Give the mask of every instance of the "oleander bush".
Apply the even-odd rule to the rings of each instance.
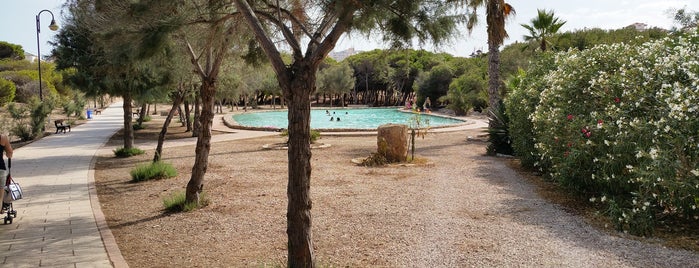
[[[619,229],[639,235],[650,235],[657,224],[668,218],[682,218],[695,221],[699,219],[699,97],[699,36],[695,33],[671,37],[638,45],[619,44],[603,45],[582,51],[573,50],[557,54],[549,62],[545,60],[538,62],[552,65],[523,74],[523,82],[515,89],[506,105],[510,116],[514,147],[518,155],[540,169],[544,174],[577,193],[601,204]]]

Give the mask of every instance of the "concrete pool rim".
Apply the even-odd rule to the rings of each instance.
[[[477,122],[471,118],[459,117],[437,112],[431,113],[421,113],[433,116],[448,118],[463,121],[463,123],[452,124],[441,126],[434,126],[430,127],[430,131],[434,130],[447,131],[451,129],[458,132],[462,127],[475,124]],[[236,112],[234,113],[228,113],[222,116],[223,124],[227,127],[232,129],[258,131],[275,132],[281,132],[285,128],[245,126],[239,124],[233,119],[233,115],[241,113]],[[313,128],[325,135],[331,135],[334,133],[362,133],[375,134],[377,130],[376,128],[372,129],[337,128]],[[379,107],[315,107],[311,110],[327,110],[331,109],[335,110],[348,109],[377,108]],[[259,110],[247,110],[246,113],[253,113],[272,112],[287,111],[287,109],[261,109]],[[384,109],[394,109],[406,113],[411,113],[414,111],[402,109],[402,107],[387,107]]]

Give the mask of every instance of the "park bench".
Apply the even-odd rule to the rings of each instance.
[[[94,113],[97,114],[101,114],[101,111],[103,110],[99,109],[94,109]]]
[[[56,134],[60,133],[58,132],[66,133],[66,128],[69,133],[71,130],[71,126],[68,124],[64,124],[64,119],[58,119],[54,121],[54,122],[56,129],[55,135]]]

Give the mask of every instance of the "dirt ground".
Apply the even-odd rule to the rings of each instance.
[[[577,201],[556,193],[555,188],[535,178],[528,178],[515,171],[511,159],[484,156],[486,142],[478,139],[466,139],[483,133],[478,130],[468,131],[428,135],[417,141],[417,154],[435,163],[430,166],[361,167],[351,163],[351,159],[368,156],[376,150],[376,137],[322,137],[319,142],[330,144],[329,148],[313,149],[312,162],[313,238],[316,260],[321,267],[437,267],[528,266],[580,266],[579,259],[588,265],[612,266],[645,265],[646,258],[657,258],[656,254],[678,254],[690,262],[699,259],[694,253],[667,253],[656,243],[639,242],[635,239],[618,239],[600,224],[594,229],[582,216],[594,214],[579,207]],[[131,267],[285,267],[286,263],[287,152],[283,150],[264,150],[262,145],[283,142],[285,137],[271,137],[221,142],[212,145],[204,186],[210,205],[201,209],[185,213],[165,213],[162,199],[185,189],[194,160],[194,145],[165,148],[162,159],[178,168],[179,175],[172,179],[131,183],[129,172],[138,164],[148,163],[153,157],[152,150],[143,155],[129,158],[116,158],[111,155],[99,155],[95,167],[95,176],[101,207],[122,253]],[[136,140],[156,140],[162,121],[147,122],[147,128],[136,132]],[[175,122],[170,128],[168,140],[192,136]],[[598,236],[593,243],[600,243],[604,253],[589,253],[587,242],[570,242],[590,239]],[[117,133],[107,146],[119,146],[122,137]],[[622,263],[613,256],[624,256]],[[561,231],[561,227],[578,229]]]

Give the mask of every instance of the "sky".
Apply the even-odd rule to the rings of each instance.
[[[506,28],[510,37],[505,44],[521,41],[527,32],[520,24],[529,24],[530,20],[536,16],[538,9],[553,10],[556,16],[567,23],[561,28],[561,32],[571,31],[587,28],[615,29],[622,28],[637,22],[646,24],[650,27],[657,27],[669,29],[674,25],[668,10],[673,9],[685,8],[695,11],[699,11],[699,0],[539,0],[505,0],[515,8],[517,14],[507,22]],[[61,7],[65,0],[0,0],[0,41],[21,45],[26,52],[37,54],[36,16],[41,11],[45,9],[52,11],[60,28],[63,16]],[[461,35],[451,44],[436,48],[429,46],[423,48],[437,52],[445,52],[458,56],[467,56],[478,49],[487,51],[487,39],[485,27],[485,18],[483,14],[481,21],[483,24],[475,28],[470,35],[464,28]],[[339,51],[350,48],[366,51],[378,48],[388,48],[380,42],[380,38],[376,37],[369,40],[354,35],[342,37],[338,42],[335,51]],[[42,56],[48,55],[52,48],[47,42],[54,39],[55,32],[48,29],[51,20],[51,16],[47,11],[40,14],[41,31],[39,36]]]

